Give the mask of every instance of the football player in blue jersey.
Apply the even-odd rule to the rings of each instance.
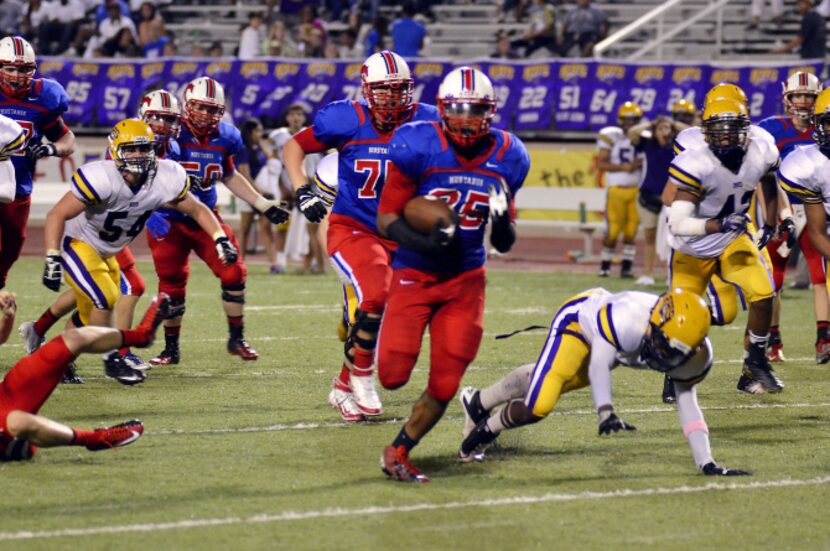
[[[781,303],[781,296],[789,249],[797,238],[808,266],[814,293],[814,310],[816,322],[816,362],[822,364],[830,361],[830,300],[825,288],[825,258],[815,249],[806,230],[806,217],[803,203],[797,195],[790,195],[791,209],[782,209],[779,218],[786,235],[790,236],[789,246],[781,247],[788,240],[779,238],[771,240],[767,247],[770,257],[776,293],[774,303],[768,355],[771,362],[784,362],[783,345],[779,324]],[[783,161],[798,146],[815,144],[813,134],[813,114],[815,102],[821,90],[821,84],[818,78],[810,73],[800,71],[792,74],[783,85],[783,102],[787,116],[772,116],[760,122],[759,126],[769,132],[775,141]],[[778,201],[787,201],[785,196]]]
[[[481,71],[463,66],[448,73],[439,87],[438,101],[442,122],[414,122],[398,128],[390,144],[391,165],[378,210],[378,230],[399,244],[393,260],[392,283],[379,338],[378,371],[381,384],[390,391],[407,384],[421,350],[421,341],[428,325],[430,333],[430,367],[427,388],[414,405],[411,415],[392,443],[383,450],[381,468],[393,480],[425,483],[429,479],[409,462],[409,453],[440,419],[455,393],[468,366],[477,354],[483,331],[486,250],[484,240],[486,225],[491,224],[490,242],[501,254],[510,250],[516,238],[514,196],[522,186],[530,165],[529,154],[517,136],[490,127],[496,108],[496,96],[491,82]],[[429,234],[416,232],[403,216],[405,205],[414,197],[422,196],[444,200],[454,213],[451,224],[439,219]]]
[[[4,287],[10,268],[19,257],[26,237],[26,228],[30,208],[32,187],[36,161],[47,156],[57,156],[64,157],[72,154],[75,148],[75,136],[62,120],[62,114],[68,109],[68,97],[62,86],[51,79],[35,79],[36,59],[32,46],[24,39],[16,36],[0,39],[0,113],[19,123],[26,133],[27,147],[11,157],[15,168],[16,194],[13,202],[0,204],[0,290]]]
[[[337,148],[339,152],[338,173],[338,193],[331,211],[327,236],[328,255],[344,283],[355,289],[359,303],[345,347],[345,360],[339,376],[333,379],[330,402],[348,422],[382,414],[382,405],[374,384],[373,367],[378,332],[391,281],[391,256],[397,244],[378,235],[376,224],[378,203],[387,177],[390,164],[389,143],[395,130],[408,121],[439,121],[438,111],[434,106],[413,102],[413,81],[408,64],[395,53],[385,50],[369,57],[363,65],[361,75],[363,101],[335,101],[317,113],[310,127],[300,132],[285,144],[283,154],[286,171],[296,191],[296,203],[308,220],[318,223],[326,216],[326,208],[322,198],[315,191],[303,167],[304,155]]]
[[[226,265],[218,255],[211,236],[205,233],[191,218],[167,209],[160,212],[170,225],[164,234],[151,235],[148,231],[148,239],[159,280],[159,290],[171,297],[170,319],[165,320],[165,347],[159,356],[149,362],[154,365],[177,364],[180,360],[179,336],[185,307],[186,286],[189,276],[189,255],[192,250],[201,258],[221,281],[221,296],[229,327],[228,352],[245,360],[256,360],[259,354],[244,340],[243,317],[245,297],[246,267],[241,260]],[[192,193],[202,202],[215,211],[217,199],[215,184],[220,180],[237,196],[251,205],[275,224],[284,222],[290,214],[277,201],[265,199],[236,169],[233,158],[242,148],[241,134],[232,124],[222,121],[225,108],[225,94],[221,84],[208,77],[199,77],[190,82],[184,90],[182,124],[178,142],[181,152],[179,162],[190,176]],[[238,244],[230,226],[222,222],[222,229],[237,249]]]

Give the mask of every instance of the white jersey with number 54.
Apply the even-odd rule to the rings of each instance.
[[[159,160],[157,170],[149,175],[147,180],[136,192],[125,182],[114,162],[105,160],[88,163],[76,170],[71,179],[71,190],[74,196],[87,205],[86,210],[66,223],[65,235],[84,242],[93,247],[103,259],[118,253],[143,231],[146,221],[154,211],[168,203],[174,203],[184,199],[188,191],[188,180],[185,170],[178,163],[168,160]]]

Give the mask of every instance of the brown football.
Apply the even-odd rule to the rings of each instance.
[[[417,196],[408,201],[405,206],[403,214],[406,221],[415,231],[425,234],[429,234],[438,219],[444,220],[444,227],[448,226],[451,222],[452,211],[445,201],[433,196]]]

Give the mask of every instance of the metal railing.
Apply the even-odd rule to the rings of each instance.
[[[635,60],[640,59],[648,54],[655,53],[654,57],[659,60],[663,60],[664,44],[696,23],[715,14],[715,42],[713,47],[715,51],[720,52],[723,38],[723,8],[729,4],[731,0],[712,0],[706,5],[702,5],[700,10],[690,17],[686,17],[684,13],[675,14],[678,8],[688,12],[690,6],[688,0],[668,0],[661,5],[656,7],[612,34],[597,44],[594,49],[594,56],[598,59],[602,59],[610,49],[618,46],[631,36],[642,32],[654,23],[655,29],[655,36],[633,52],[624,57],[629,60]],[[667,16],[676,16],[672,19],[680,19],[675,23],[667,23]]]

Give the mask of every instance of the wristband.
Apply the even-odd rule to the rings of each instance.
[[[263,195],[258,195],[257,199],[254,201],[253,206],[257,211],[263,212],[270,207],[269,201],[262,196]]]
[[[216,231],[212,236],[214,242],[221,238],[227,237],[227,236],[224,231],[220,229],[221,230]]]

